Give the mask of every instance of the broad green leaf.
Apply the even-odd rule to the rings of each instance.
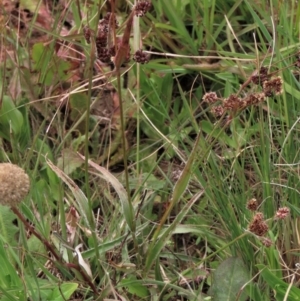
[[[52,150],[48,144],[43,141],[44,140],[37,138],[35,144],[36,142],[36,147],[38,151],[41,155],[40,158],[41,162],[45,163],[45,158],[49,159],[49,160],[53,161],[53,155]]]
[[[130,275],[126,278],[122,279],[121,283],[120,284],[127,289],[128,292],[141,298],[146,298],[149,294],[149,292],[147,288],[141,283],[136,281],[137,280],[135,276]]]
[[[12,248],[8,247],[7,245],[8,245],[4,238],[0,235],[0,260],[1,264],[0,283],[0,293],[4,291],[3,290],[7,289],[22,288],[22,283],[15,267],[11,262],[10,257],[14,254],[8,255],[9,252],[13,252]]]
[[[71,111],[70,116],[72,120],[78,120],[81,115],[87,110],[88,104],[88,98],[86,94],[84,93],[76,93],[71,95],[70,96],[70,101]]]
[[[233,301],[237,300],[241,301],[246,300],[247,296],[245,291],[241,292],[243,287],[250,279],[249,275],[250,273],[247,269],[243,262],[240,258],[229,258],[222,262],[213,274],[213,280],[210,292],[213,301]]]
[[[15,214],[11,211],[9,207],[0,205],[0,232],[2,236],[5,240],[5,242],[10,244],[10,246],[15,246],[16,244],[16,234],[19,230],[18,229],[13,223],[13,222],[16,218]]]
[[[62,301],[69,300],[69,299],[71,296],[76,290],[78,286],[78,283],[64,283],[60,285],[55,287],[51,295],[47,300],[52,301]]]
[[[39,70],[41,68],[38,64],[42,57],[44,52],[44,47],[43,43],[37,43],[33,45],[32,52],[32,58],[36,64],[36,68]]]
[[[292,95],[297,99],[300,100],[300,94],[299,90],[290,85],[289,83],[285,82],[284,83],[284,88],[285,92],[286,92]]]
[[[15,106],[12,100],[9,96],[3,96],[1,109],[0,110],[0,135],[5,137],[8,138],[12,129],[13,134],[16,135],[20,134],[22,130],[23,121],[23,117],[21,113]]]
[[[46,46],[42,43],[37,43],[33,45],[31,55],[34,62],[35,69],[41,73],[40,75],[41,77],[39,81],[46,85],[52,85],[58,81],[64,80],[69,76],[66,72],[70,67],[70,63],[61,59],[51,52],[51,47]]]
[[[145,188],[158,191],[158,190],[162,189],[165,185],[165,183],[159,179],[157,178],[152,174],[143,173],[137,178],[130,179],[130,189],[134,189],[139,185],[144,182],[143,186],[145,186]]]
[[[69,175],[73,172],[79,167],[83,165],[84,162],[82,160],[75,152],[70,149],[67,148],[63,150],[62,155],[60,158],[58,158],[57,166],[62,170],[63,170],[65,174]]]
[[[30,10],[31,12],[35,12],[36,11],[38,7],[41,2],[38,0],[20,0],[20,4],[22,7],[23,8]]]

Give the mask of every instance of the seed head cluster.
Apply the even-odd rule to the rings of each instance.
[[[109,34],[110,28],[114,29],[118,28],[118,23],[115,16],[109,12],[103,17],[105,18],[100,19],[98,25],[98,29],[95,41],[97,52],[98,57],[101,62],[105,63],[109,63],[111,62],[111,58],[113,55],[112,51],[114,51],[115,47],[108,47]]]
[[[242,111],[248,107],[258,105],[265,101],[266,97],[270,97],[282,94],[283,90],[283,79],[279,76],[273,77],[268,73],[268,69],[265,67],[261,67],[258,74],[251,75],[250,82],[261,87],[262,91],[260,92],[252,92],[247,94],[243,97],[238,96],[240,95],[232,94],[226,98],[219,98],[215,92],[210,92],[206,93],[203,97],[203,101],[209,104],[214,104],[211,108],[211,112],[214,116],[219,117],[228,112],[231,117],[235,114]],[[217,101],[221,101],[221,104],[215,104]]]
[[[93,31],[86,25],[83,29],[83,34],[87,43],[90,44],[92,36],[94,36],[98,59],[103,63],[107,64],[111,64],[118,51],[120,44],[122,40],[120,37],[117,37],[114,45],[110,45],[108,41],[112,39],[111,38],[113,31],[119,27],[115,14],[108,12],[103,18],[99,20],[98,26],[96,34],[93,34]],[[151,7],[151,1],[139,1],[133,8],[133,12],[137,17],[142,17],[148,12]],[[149,56],[141,50],[138,50],[134,55],[134,60],[139,63],[144,64],[149,61]],[[129,47],[128,53],[125,59],[125,63],[129,61],[131,56]]]
[[[138,17],[142,17],[150,10],[151,6],[152,6],[150,1],[139,1],[134,8],[135,14]]]
[[[92,35],[91,29],[87,26],[86,25],[83,29],[83,33],[86,41],[87,41],[88,44],[90,44],[91,40],[91,33]]]
[[[263,90],[264,94],[268,97],[271,97],[275,95],[279,95],[282,94],[283,90],[283,83],[282,78],[278,76],[268,81],[265,81],[263,84]]]
[[[264,246],[268,248],[272,246],[272,240],[270,238],[266,237],[263,237],[262,236],[261,241]]]
[[[234,111],[236,111],[242,109],[244,106],[244,101],[239,97],[234,94],[233,94],[223,100],[223,106],[225,110]]]
[[[251,199],[247,202],[247,206],[246,206],[248,210],[252,211],[256,211],[258,207],[258,204],[257,199],[253,198]]]
[[[260,85],[262,86],[264,82],[268,80],[269,77],[268,72],[268,68],[264,67],[261,67],[258,74],[255,74],[251,76],[251,81],[256,85]]]
[[[258,92],[260,93],[251,93],[244,98],[243,103],[244,101],[244,106],[247,107],[254,105],[257,105],[265,101],[266,97],[264,93],[262,92]]]
[[[254,216],[248,227],[249,231],[257,235],[258,236],[263,236],[267,233],[268,229],[269,229],[267,224],[264,220],[264,217],[262,213],[261,212],[257,212]]]
[[[149,62],[149,55],[144,52],[141,50],[137,50],[134,55],[133,58],[137,63],[144,64]]]
[[[289,217],[290,211],[291,210],[287,207],[282,207],[278,209],[275,215],[275,219],[285,219],[288,215]]]
[[[217,94],[214,92],[210,92],[206,93],[203,97],[203,101],[209,103],[209,104],[213,104],[217,102],[218,100]]]
[[[211,113],[217,117],[221,117],[224,114],[225,110],[223,106],[221,105],[216,105],[218,106],[213,106],[211,109]]]
[[[17,205],[25,198],[29,191],[30,187],[30,181],[28,176],[23,169],[14,164],[8,163],[0,163],[0,204],[5,205],[12,207]]]
[[[252,211],[254,214],[248,226],[248,230],[258,236],[260,240],[264,246],[269,247],[272,245],[272,241],[267,237],[265,237],[265,235],[268,231],[269,227],[267,223],[264,219],[264,217],[263,213],[257,211],[258,207],[258,202],[254,197],[247,202],[246,208],[250,211]],[[277,211],[274,216],[274,221],[276,221],[284,219],[288,217],[290,213],[290,209],[287,207],[282,207],[277,210]]]

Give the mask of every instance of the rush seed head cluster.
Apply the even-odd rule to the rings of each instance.
[[[249,211],[253,212],[253,215],[251,220],[248,225],[248,230],[257,236],[266,247],[270,247],[272,244],[270,238],[266,237],[266,235],[269,229],[269,226],[267,222],[264,218],[264,216],[262,212],[257,211],[259,206],[258,207],[258,202],[254,197],[247,202],[246,207]],[[290,214],[290,209],[287,207],[280,207],[275,214],[273,218],[273,221],[277,222],[275,221],[286,219]]]
[[[259,86],[262,91],[258,92],[251,92],[247,93],[243,98],[237,94],[232,94],[226,98],[219,98],[215,92],[210,92],[206,93],[203,97],[203,101],[211,105],[211,113],[217,117],[221,117],[222,115],[227,113],[231,118],[248,107],[253,106],[259,105],[265,101],[267,97],[271,97],[279,95],[283,93],[283,79],[279,76],[273,78],[273,74],[269,74],[267,68],[261,67],[259,71],[255,74],[251,76],[247,82]]]
[[[132,26],[133,16],[142,17],[149,11],[152,5],[150,1],[139,1],[133,8],[133,10],[127,21],[127,25],[124,30],[123,37],[116,37],[116,40],[112,39],[113,33],[119,26],[115,14],[108,12],[103,18],[99,20],[97,31],[95,35],[94,35],[92,30],[86,25],[83,29],[83,34],[87,43],[90,45],[92,36],[95,36],[95,44],[97,52],[97,57],[102,63],[106,64],[110,64],[114,61],[114,57],[117,56],[118,52],[126,51],[123,64],[129,62],[131,55],[130,50],[130,46],[124,48],[126,45],[124,37],[127,35],[126,30],[130,32]],[[136,62],[143,64],[149,62],[149,56],[141,50],[137,50],[133,57]]]

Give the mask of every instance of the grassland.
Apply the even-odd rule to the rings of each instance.
[[[2,206],[0,212],[0,300],[169,300],[260,300],[300,300],[299,278],[299,185],[299,108],[300,104],[299,79],[300,58],[299,45],[300,6],[297,1],[153,0],[150,8],[145,1],[42,1],[34,0],[12,1],[2,0],[0,11],[0,162],[10,162],[23,168],[29,176],[31,184],[29,195],[20,203],[18,219],[9,207]]]

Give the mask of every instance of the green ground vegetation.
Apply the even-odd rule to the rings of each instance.
[[[1,0],[0,12],[0,161],[13,163],[23,168],[30,177],[30,193],[19,206],[23,219],[4,206],[0,209],[0,300],[200,300],[266,300],[300,300],[299,248],[300,140],[299,130],[300,94],[299,74],[300,62],[299,41],[300,7],[297,1],[263,0],[154,0],[146,13],[147,1],[62,0],[52,1],[33,0],[13,1]]]

